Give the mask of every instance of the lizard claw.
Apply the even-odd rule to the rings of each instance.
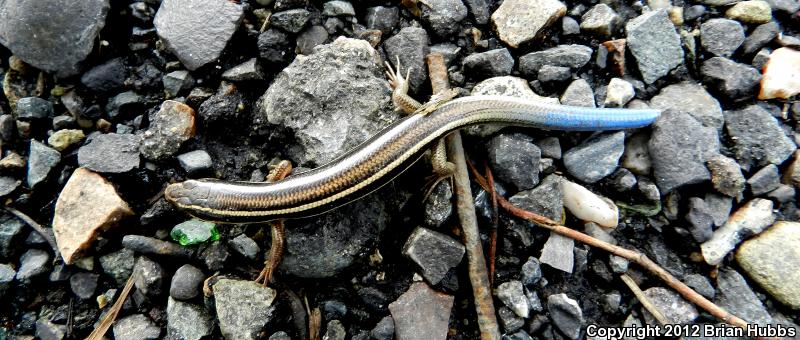
[[[413,69],[408,67],[405,77],[403,77],[402,72],[402,68],[399,56],[396,56],[396,69],[392,68],[391,64],[387,61],[384,62],[388,70],[385,72],[389,80],[390,85],[394,89],[403,88],[401,87],[407,86],[410,75],[410,71]]]

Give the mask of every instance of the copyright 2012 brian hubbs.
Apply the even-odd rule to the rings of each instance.
[[[586,327],[587,336],[597,339],[612,339],[631,338],[640,339],[666,337],[750,337],[754,338],[767,337],[793,337],[797,336],[798,330],[794,327],[789,327],[782,325],[760,325],[750,324],[746,328],[742,328],[721,324],[689,324],[641,325],[626,327],[608,327],[591,324]]]

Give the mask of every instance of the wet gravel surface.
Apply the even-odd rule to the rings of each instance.
[[[592,2],[545,0],[312,1],[292,0],[0,1],[0,198],[44,226],[43,236],[7,210],[0,213],[0,339],[84,339],[107,312],[130,276],[135,285],[107,339],[311,339],[306,308],[320,310],[322,339],[480,339],[462,234],[447,180],[424,197],[430,162],[420,161],[388,185],[358,201],[319,216],[286,221],[286,254],[269,288],[254,283],[270,250],[269,224],[224,224],[196,220],[162,198],[165,185],[193,178],[260,181],[281,158],[292,161],[296,174],[329,162],[403,116],[393,107],[384,61],[409,69],[410,94],[422,102],[431,95],[425,55],[443,54],[451,85],[466,95],[504,95],[574,106],[652,108],[664,110],[651,127],[617,132],[565,132],[493,126],[471,127],[463,131],[468,159],[493,169],[498,193],[516,205],[613,244],[640,251],[697,292],[750,323],[797,333],[800,320],[800,216],[796,203],[800,177],[797,95],[800,91],[800,3],[796,0],[673,0]],[[578,339],[592,336],[595,326],[612,327],[658,325],[620,278],[622,272],[632,277],[671,324],[712,325],[719,322],[635,264],[499,212],[492,292],[498,327],[503,339]],[[484,252],[489,253],[493,217],[488,193],[473,184]],[[601,209],[584,209],[592,201]]]

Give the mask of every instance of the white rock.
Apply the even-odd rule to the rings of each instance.
[[[709,240],[701,244],[701,251],[706,262],[711,265],[717,265],[721,263],[725,256],[747,237],[754,235],[759,233],[769,226],[775,221],[775,217],[772,211],[773,205],[772,201],[765,199],[756,198],[748,202],[742,207],[732,214],[725,224],[714,232]]]
[[[564,198],[564,205],[566,209],[576,217],[584,221],[593,222],[603,227],[610,228],[616,227],[618,223],[619,212],[617,206],[609,200],[593,193],[584,187],[572,182],[564,180],[562,185]]]
[[[800,52],[790,48],[784,47],[776,50],[771,54],[767,63],[764,68],[761,84],[761,89],[758,98],[762,100],[776,98],[786,99],[800,93]]]

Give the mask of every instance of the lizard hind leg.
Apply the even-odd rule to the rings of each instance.
[[[439,139],[431,150],[431,156],[430,158],[433,170],[433,174],[426,178],[425,193],[423,197],[423,201],[427,200],[427,199],[439,183],[444,180],[450,180],[450,187],[453,188],[453,174],[455,170],[455,165],[447,160],[446,155],[446,148],[444,138]]]

